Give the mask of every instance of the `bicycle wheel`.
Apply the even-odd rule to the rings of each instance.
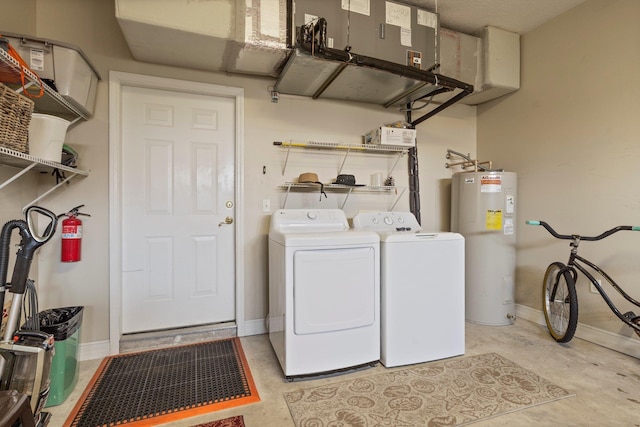
[[[544,276],[543,289],[543,309],[547,326],[552,337],[558,342],[569,342],[573,337],[576,331],[578,316],[578,305],[577,296],[574,279],[570,271],[561,272],[565,267],[564,263],[556,262],[549,265]]]

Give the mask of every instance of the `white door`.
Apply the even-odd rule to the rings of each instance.
[[[176,91],[123,86],[122,94],[122,334],[230,321],[235,320],[235,260],[234,223],[226,223],[234,220],[235,204],[234,190],[235,98],[215,97]]]

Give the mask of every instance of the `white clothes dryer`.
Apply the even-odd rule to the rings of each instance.
[[[381,271],[381,362],[387,367],[400,366],[436,360],[465,354],[465,282],[464,239],[460,234],[447,232],[429,233],[421,232],[421,227],[411,212],[362,212],[353,217],[353,229],[376,231],[380,237]]]
[[[272,216],[269,237],[269,311],[268,324],[270,341],[286,377],[291,380],[296,377],[329,373],[378,363],[380,356],[380,285],[379,236],[374,231],[351,231],[344,211],[337,209],[286,209],[276,211]]]

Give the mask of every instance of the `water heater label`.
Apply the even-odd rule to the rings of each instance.
[[[502,210],[486,210],[486,230],[500,230],[502,227]]]
[[[510,235],[514,234],[514,227],[513,218],[505,218],[504,225],[504,231],[503,229],[504,235]]]
[[[481,192],[490,193],[497,192],[501,192],[501,175],[482,175],[480,183]]]
[[[515,203],[514,196],[512,195],[507,195],[506,198],[506,213],[508,214],[512,214],[514,213]]]

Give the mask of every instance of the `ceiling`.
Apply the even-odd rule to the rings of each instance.
[[[405,0],[405,2],[432,11],[436,11],[440,16],[440,25],[445,28],[472,35],[487,25],[497,27],[517,33],[524,34],[560,15],[572,8],[584,2],[586,0]]]

